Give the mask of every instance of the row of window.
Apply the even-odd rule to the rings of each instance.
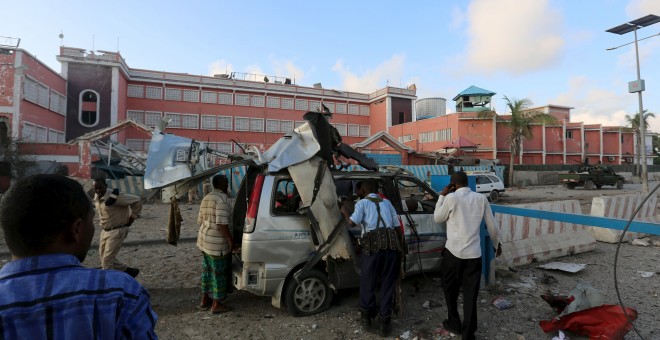
[[[23,98],[34,103],[59,114],[66,115],[66,97],[63,95],[51,89],[45,85],[29,77],[25,77],[23,84]]]
[[[451,129],[443,129],[441,130],[425,132],[419,134],[419,143],[429,143],[434,142],[451,140]]]
[[[64,133],[60,131],[52,129],[32,123],[24,122],[21,132],[21,141],[24,142],[49,143],[64,143],[65,141]]]
[[[287,133],[305,123],[305,121],[282,120],[272,119],[210,115],[205,115],[165,112],[164,116],[170,119],[168,127],[175,128],[192,129],[213,130],[236,131],[266,132],[273,133]],[[163,113],[155,111],[147,111],[127,110],[127,118],[139,123],[152,127],[156,126],[163,116]],[[370,125],[346,124],[332,124],[338,131],[341,136],[364,137],[370,136]]]
[[[162,87],[147,86],[139,85],[128,85],[127,97],[163,100],[162,99],[174,101],[197,102],[216,104],[272,108],[305,111],[321,111],[321,100],[296,99],[281,97],[247,94],[236,94],[225,92],[220,92],[193,90],[174,88],[164,88],[164,96]],[[369,106],[365,105],[352,104],[329,102],[323,101],[323,104],[333,113],[369,116],[370,112]]]

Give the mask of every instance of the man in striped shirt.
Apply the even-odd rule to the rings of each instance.
[[[157,339],[154,329],[157,317],[151,308],[147,291],[127,273],[85,268],[81,265],[89,249],[95,230],[93,220],[94,210],[80,183],[66,177],[57,175],[36,175],[19,180],[4,197],[0,206],[0,220],[7,245],[12,255],[12,261],[0,269],[0,339],[104,339],[119,338]]]

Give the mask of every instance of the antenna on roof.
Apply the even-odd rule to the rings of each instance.
[[[59,35],[60,41],[61,39],[61,46],[65,46],[63,44],[63,37],[64,39],[63,31],[61,31],[61,33]]]

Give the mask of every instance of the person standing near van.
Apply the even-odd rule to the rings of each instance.
[[[488,200],[484,195],[471,191],[468,185],[468,178],[466,173],[462,171],[456,171],[451,177],[450,183],[440,192],[434,213],[434,222],[439,223],[446,222],[447,228],[447,239],[445,247],[442,253],[443,257],[441,268],[442,285],[447,306],[448,318],[442,322],[444,328],[455,333],[461,334],[463,340],[474,340],[477,327],[477,300],[480,284],[482,261],[480,238],[481,221],[485,221],[490,236],[496,247],[497,256],[501,255],[501,245],[499,241],[499,230],[494,219]],[[462,324],[458,311],[458,298],[461,285],[463,289],[464,303]]]
[[[129,232],[129,228],[138,216],[142,209],[142,205],[139,197],[137,196],[120,193],[118,189],[108,190],[106,180],[102,178],[96,178],[93,183],[93,189],[95,193],[94,202],[99,218],[102,229],[100,236],[99,255],[102,269],[113,269],[123,271],[135,278],[139,273],[139,269],[130,267],[117,260],[117,256],[123,243]]]
[[[378,310],[379,322],[379,336],[387,337],[391,329],[391,318],[396,282],[400,273],[400,261],[399,254],[400,244],[397,213],[389,200],[380,197],[377,193],[377,183],[373,180],[366,180],[361,183],[360,189],[364,198],[357,202],[353,214],[349,217],[344,210],[346,221],[351,225],[361,224],[362,228],[362,235],[359,242],[363,252],[360,257],[360,300],[359,304],[361,315],[362,325],[371,332],[371,319],[375,317]],[[376,304],[376,286],[379,281],[381,285],[381,296],[380,303]]]
[[[197,242],[197,246],[203,252],[201,282],[202,298],[199,308],[204,309],[210,307],[213,314],[228,312],[233,309],[222,302],[226,299],[230,283],[228,268],[230,264],[231,252],[234,248],[233,239],[229,229],[229,219],[231,212],[231,202],[227,193],[228,185],[228,178],[224,175],[215,175],[212,180],[214,190],[204,197],[201,203],[197,221],[200,226]]]

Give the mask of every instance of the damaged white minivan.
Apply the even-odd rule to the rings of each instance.
[[[362,180],[373,179],[379,183],[379,193],[391,200],[399,215],[407,249],[402,259],[405,273],[410,274],[440,270],[441,255],[446,239],[446,226],[433,222],[433,212],[438,195],[423,181],[405,172],[390,169],[381,172],[375,162],[342,143],[339,136],[321,112],[309,112],[303,116],[307,122],[284,136],[263,154],[254,149],[240,155],[226,155],[207,148],[204,143],[163,133],[162,129],[156,129],[150,146],[145,174],[145,189],[177,186],[179,192],[185,192],[186,188],[226,168],[238,166],[246,167],[245,175],[240,185],[232,212],[232,230],[235,243],[242,245],[233,257],[233,282],[235,289],[248,291],[261,296],[271,296],[273,306],[286,309],[293,316],[304,316],[319,313],[329,308],[335,292],[339,289],[359,287],[359,269],[356,263],[360,252],[355,250],[355,236],[359,236],[360,228],[348,229],[339,209],[342,204],[351,206],[356,198],[354,187]],[[345,171],[336,159],[353,158],[366,169],[362,171]],[[231,164],[214,167],[208,167],[210,158],[219,157],[231,158]]]

